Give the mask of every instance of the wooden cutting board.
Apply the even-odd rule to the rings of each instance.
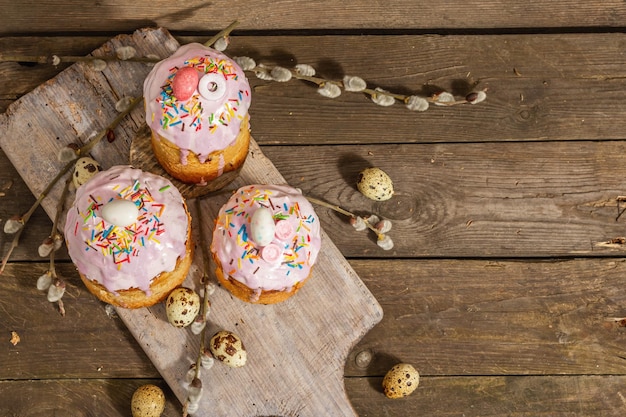
[[[343,372],[348,352],[360,338],[382,319],[382,309],[327,235],[323,233],[322,249],[311,278],[296,296],[280,304],[268,306],[247,304],[236,299],[219,286],[211,298],[211,328],[231,330],[241,336],[247,348],[248,361],[245,367],[234,369],[219,363],[202,373],[204,393],[197,416],[283,416],[287,417],[354,416],[355,412],[345,394]],[[116,116],[115,103],[121,98],[141,95],[143,81],[150,69],[145,63],[113,62],[103,71],[98,73],[83,63],[74,64],[14,103],[0,118],[0,144],[34,195],[38,196],[63,165],[54,158],[59,149],[72,142],[84,143],[93,134],[107,125]],[[117,309],[118,313],[181,402],[187,398],[185,375],[197,356],[199,338],[186,329],[175,328],[167,323],[163,304],[149,308],[134,310]],[[154,54],[165,58],[179,46],[167,31],[160,29],[143,29],[133,34],[117,36],[95,51],[93,55],[112,55],[118,46],[133,45],[140,55]],[[131,141],[144,125],[143,109],[137,107],[116,131],[116,139],[111,144],[103,140],[91,154],[105,168],[119,164],[128,164]],[[285,183],[284,179],[253,140],[247,160],[238,177],[228,188],[233,188],[252,183]],[[199,200],[203,223],[191,202],[195,243],[202,232],[210,243],[213,218],[229,195],[222,194]],[[202,266],[201,250],[196,250],[195,260],[186,282],[187,286],[197,288]],[[61,188],[59,184],[42,204],[52,218]]]

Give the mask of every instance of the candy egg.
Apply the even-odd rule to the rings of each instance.
[[[270,210],[264,207],[260,207],[255,212],[252,217],[250,225],[251,230],[250,232],[252,240],[259,246],[266,246],[273,240],[275,233],[275,224]]]
[[[169,322],[176,327],[186,327],[192,323],[199,312],[201,304],[199,295],[191,289],[183,287],[179,287],[172,291],[167,298],[166,303],[166,314]]]
[[[409,395],[419,386],[419,373],[412,365],[404,363],[400,363],[390,369],[385,376],[382,383],[384,392],[387,397],[393,399],[404,397]]]
[[[157,385],[147,384],[146,385],[140,386],[133,394],[131,401],[131,411],[133,417],[159,417],[165,409],[165,396],[162,390]]]
[[[392,180],[384,171],[378,168],[367,168],[360,173],[357,182],[357,188],[363,195],[373,200],[382,201],[390,199],[394,193]]]
[[[103,171],[99,163],[93,159],[89,157],[82,157],[77,160],[75,164],[72,180],[75,187],[78,188],[85,183],[98,172]]]
[[[101,210],[101,216],[106,221],[120,227],[125,227],[134,223],[138,219],[139,211],[135,203],[129,200],[117,199],[109,202],[104,205]]]
[[[262,259],[270,263],[275,263],[282,259],[282,255],[283,251],[281,247],[278,245],[270,243],[261,249],[261,255]]]
[[[278,239],[283,240],[287,240],[291,239],[294,235],[294,230],[292,224],[287,220],[280,220],[275,223],[275,235]]]
[[[177,71],[172,82],[172,92],[175,98],[180,101],[185,101],[191,98],[197,87],[199,78],[197,69],[190,67],[184,67]]]
[[[240,367],[244,366],[247,360],[247,354],[244,345],[238,335],[228,331],[223,330],[218,332],[210,339],[209,348],[214,357],[225,364],[231,367]]]

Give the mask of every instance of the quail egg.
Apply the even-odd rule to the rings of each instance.
[[[382,383],[384,392],[387,397],[392,399],[401,398],[410,395],[418,387],[419,381],[419,373],[412,365],[405,363],[400,363],[390,369],[385,376]]]
[[[82,157],[77,160],[74,167],[74,171],[72,179],[74,186],[78,188],[85,183],[98,172],[103,171],[99,163],[93,159],[89,157]]]
[[[183,287],[180,287],[173,290],[166,299],[166,305],[165,303],[167,317],[169,322],[176,327],[185,327],[191,324],[195,319],[200,309],[201,303],[199,295],[191,289]]]
[[[131,401],[131,411],[133,417],[159,417],[165,409],[165,396],[162,390],[157,385],[147,384],[139,387],[133,394]]]
[[[384,201],[390,199],[394,193],[393,184],[389,175],[379,168],[372,167],[374,168],[367,168],[359,173],[357,183],[357,188],[365,197],[378,201]]]
[[[210,350],[214,357],[216,359],[231,367],[241,367],[245,365],[247,358],[247,354],[243,343],[237,334],[224,330],[223,330],[216,333],[211,339],[209,345]]]

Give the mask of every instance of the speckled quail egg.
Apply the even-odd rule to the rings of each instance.
[[[392,367],[385,376],[382,383],[384,392],[387,397],[392,399],[401,398],[409,395],[419,386],[419,373],[412,365],[405,363],[401,363]]]
[[[247,358],[247,353],[241,339],[235,334],[225,330],[223,330],[216,333],[211,339],[209,344],[209,348],[215,359],[216,359],[231,367],[241,367],[245,365]]]
[[[374,168],[367,168],[359,173],[357,184],[357,188],[365,197],[378,201],[384,201],[390,199],[394,193],[392,180],[382,169],[373,167]]]
[[[74,171],[72,179],[74,186],[78,188],[85,183],[98,172],[103,171],[99,163],[93,159],[89,157],[82,157],[77,160],[74,167]]]
[[[167,298],[165,303],[167,317],[169,322],[176,327],[186,327],[192,323],[199,312],[201,304],[199,295],[191,289],[183,287],[178,287],[171,292]]]
[[[157,385],[148,384],[139,387],[133,394],[131,401],[131,411],[133,417],[159,417],[165,409],[165,396],[162,390]]]

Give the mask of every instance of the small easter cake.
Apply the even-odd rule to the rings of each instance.
[[[222,53],[198,43],[192,43],[181,46],[172,56],[157,63],[145,79],[143,88],[147,123],[151,131],[152,147],[157,160],[167,173],[182,182],[203,185],[228,172],[237,170],[244,162],[248,151],[250,138],[248,109],[251,101],[249,84],[244,72],[235,62]]]
[[[271,304],[283,301],[296,293],[310,275],[321,246],[321,240],[319,220],[311,204],[297,189],[284,185],[248,185],[237,190],[220,210],[215,222],[211,249],[216,265],[216,274],[219,282],[235,296],[247,302],[265,304]]]
[[[64,232],[69,254],[87,288],[102,301],[118,306],[129,308],[138,308],[152,305],[164,299],[172,290],[183,282],[192,263],[191,220],[184,200],[175,186],[165,178],[127,166],[115,166],[107,170],[99,172],[77,189],[75,199],[67,214]]]

